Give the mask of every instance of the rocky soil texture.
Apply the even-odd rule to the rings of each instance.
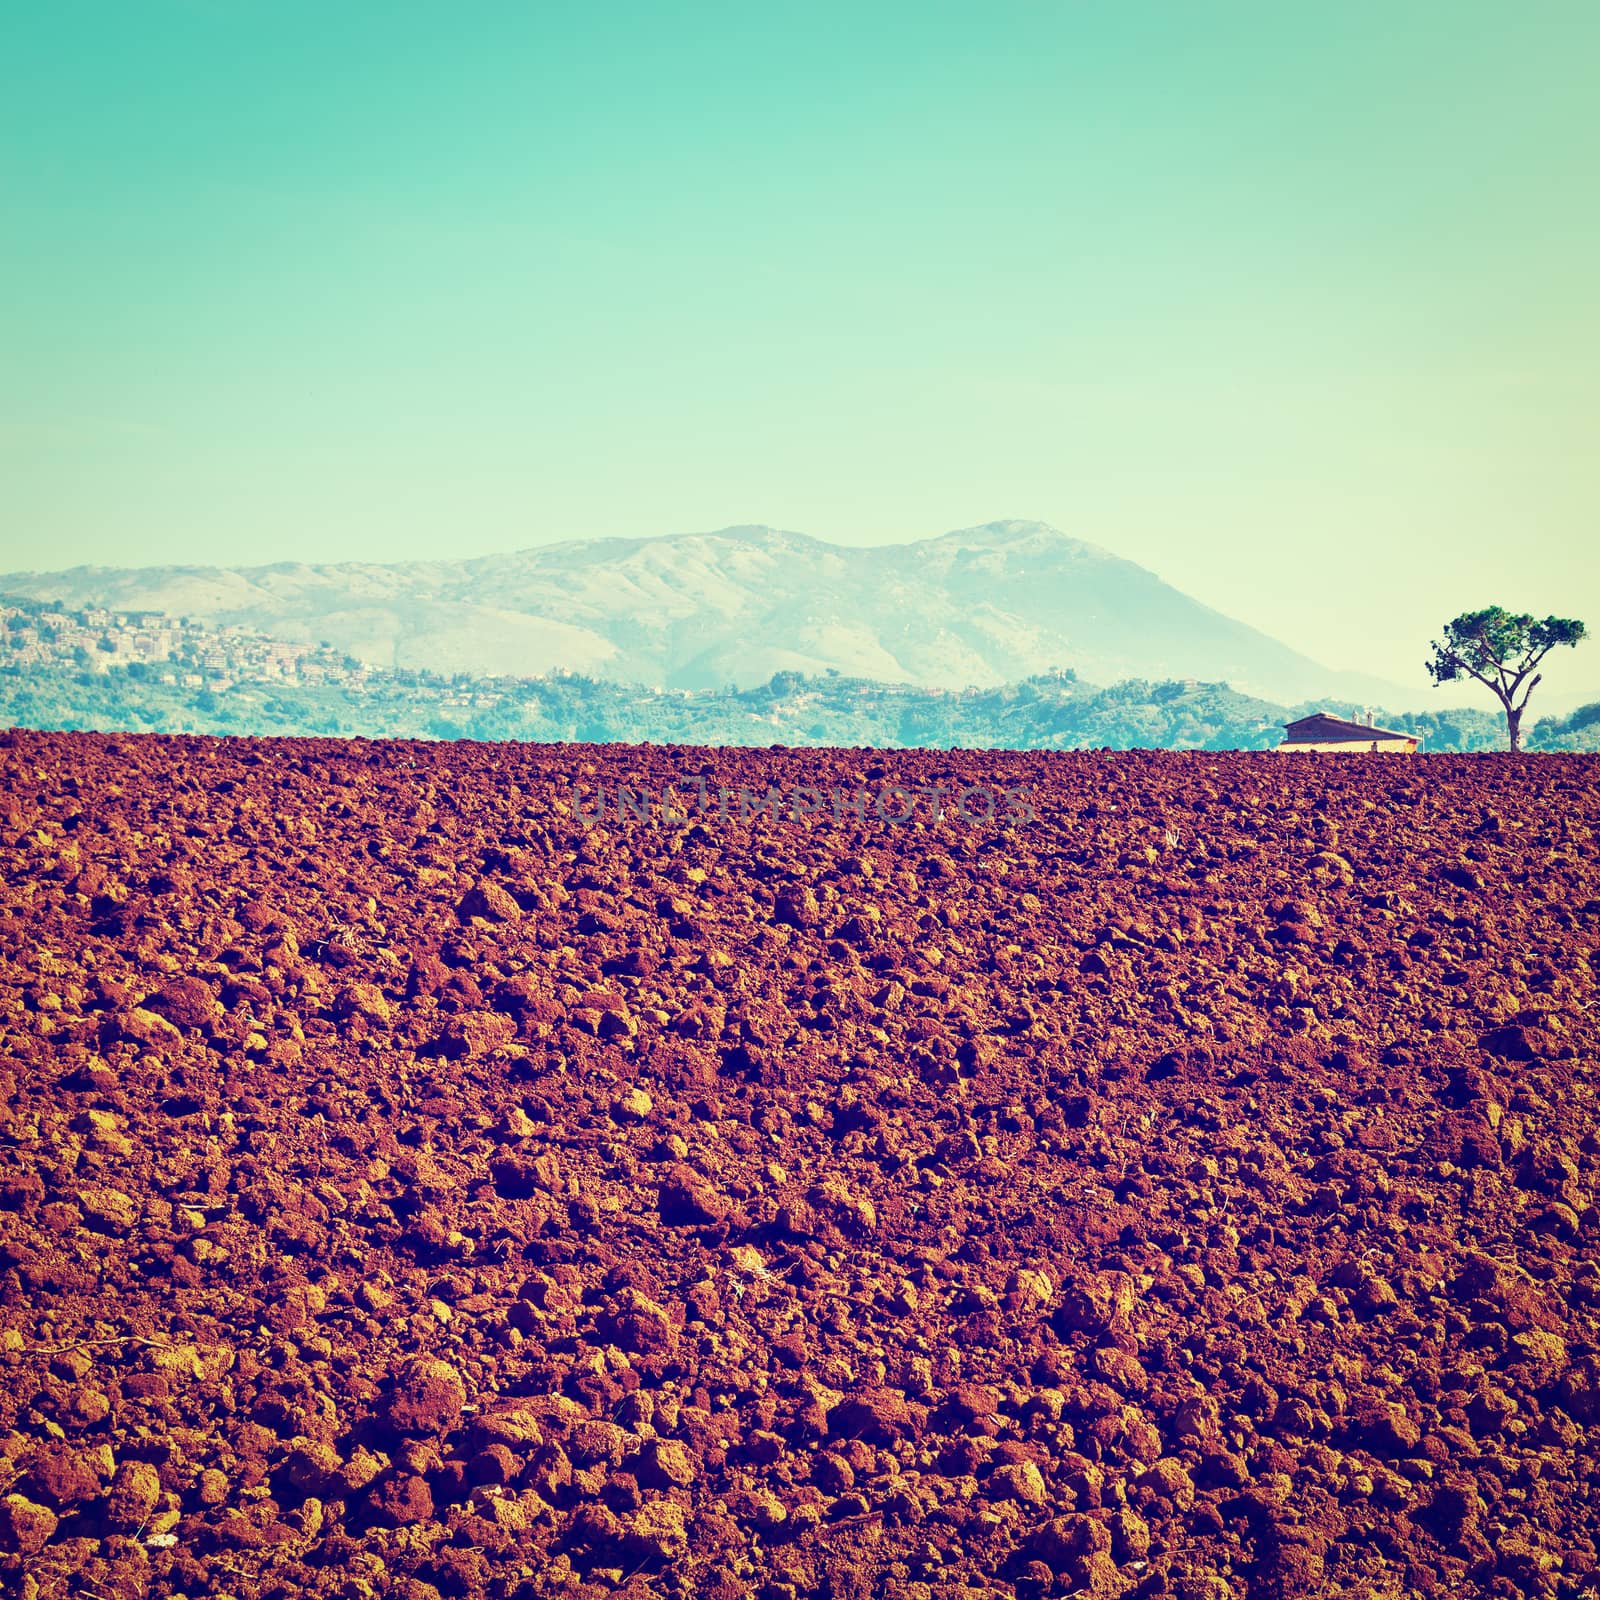
[[[672,1597],[1421,1596],[1593,1594],[1600,1521],[1600,1212],[1596,1208],[1597,767],[1592,759],[814,752],[146,739],[9,732],[0,747],[0,1556],[24,1596]],[[880,823],[823,815],[582,824],[573,785],[661,785],[674,775],[729,787],[1028,786],[1037,817]]]

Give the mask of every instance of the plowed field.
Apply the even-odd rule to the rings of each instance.
[[[1593,759],[743,751],[135,738],[10,732],[0,738],[0,1555],[24,1595],[889,1597],[1589,1595],[1600,1519],[1600,1212],[1595,1208],[1599,767]],[[642,822],[638,795],[677,776],[689,817]],[[891,784],[914,792],[908,822],[875,815]]]

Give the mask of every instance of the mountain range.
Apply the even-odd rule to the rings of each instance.
[[[1039,522],[1001,521],[908,543],[851,548],[759,525],[645,539],[568,541],[485,558],[425,562],[74,568],[66,571],[0,574],[0,592],[64,604],[185,615],[290,641],[324,641],[373,666],[452,673],[537,675],[559,670],[668,688],[751,687],[779,672],[826,673],[935,688],[991,687],[1065,667],[1094,682],[1183,678],[1222,682],[1285,704],[1321,695],[1399,706],[1414,696],[1378,678],[1331,669],[1172,588],[1145,568]]]

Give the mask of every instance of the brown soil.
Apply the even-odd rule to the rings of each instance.
[[[804,752],[152,739],[0,734],[0,1556],[28,1596],[890,1596],[1568,1596],[1595,1592],[1600,1397],[1595,968],[1600,922],[1594,759]],[[1037,819],[880,826],[824,817],[584,829],[571,813],[573,782],[655,784],[675,772],[741,785],[1028,784]]]

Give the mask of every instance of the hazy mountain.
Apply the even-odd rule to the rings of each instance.
[[[0,576],[0,591],[38,599],[187,615],[292,640],[326,641],[374,665],[451,672],[537,674],[561,668],[605,678],[685,688],[764,683],[775,671],[826,672],[935,687],[994,686],[1064,666],[1095,682],[1188,677],[1219,681],[1284,703],[1324,694],[1397,705],[1415,697],[1379,679],[1328,669],[1276,640],[1184,595],[1147,570],[1040,523],[1008,520],[906,544],[855,549],[761,526],[639,540],[571,541],[483,559],[398,563],[118,569],[96,567]]]

